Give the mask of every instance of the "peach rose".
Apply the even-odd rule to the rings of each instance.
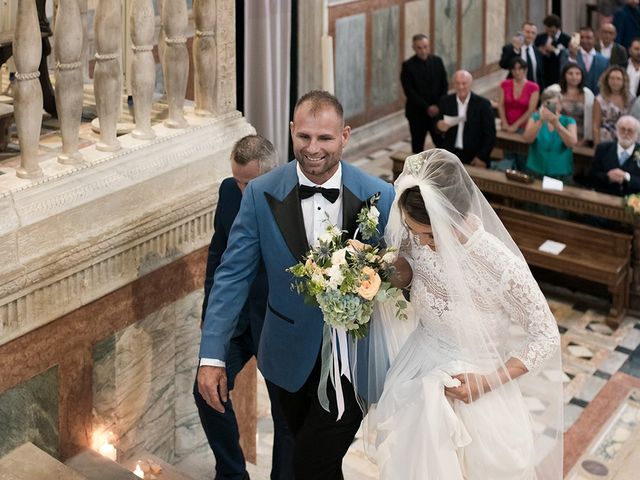
[[[363,298],[367,300],[372,300],[377,293],[380,287],[381,283],[381,279],[377,273],[373,269],[369,267],[364,267],[361,273],[367,277],[367,278],[361,282],[357,293]]]

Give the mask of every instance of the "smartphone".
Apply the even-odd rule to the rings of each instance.
[[[546,101],[545,106],[551,113],[555,114],[556,112],[556,104],[551,102],[547,102]]]

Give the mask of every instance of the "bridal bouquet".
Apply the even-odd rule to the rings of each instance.
[[[398,318],[406,318],[405,308],[407,304],[399,289],[392,287],[389,280],[393,272],[392,262],[395,256],[394,252],[388,251],[382,255],[379,247],[363,243],[355,239],[344,240],[342,231],[333,226],[329,226],[306,256],[306,260],[287,269],[298,279],[291,285],[311,303],[318,304],[324,316],[324,320],[330,327],[342,327],[356,339],[364,338],[368,331],[368,325],[373,309],[373,301],[394,301],[398,311]],[[362,208],[357,218],[358,228],[364,241],[376,237],[379,213],[375,205],[375,196],[368,205]]]

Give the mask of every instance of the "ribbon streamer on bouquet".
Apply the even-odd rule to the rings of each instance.
[[[321,367],[320,380],[318,388],[318,395],[319,401],[324,410],[330,412],[327,390],[328,379],[330,378],[336,394],[336,401],[338,412],[337,420],[340,420],[345,410],[345,402],[341,382],[341,376],[345,376],[350,381],[349,360],[347,341],[347,332],[342,328],[333,328],[325,323],[323,329],[323,338],[321,352]]]

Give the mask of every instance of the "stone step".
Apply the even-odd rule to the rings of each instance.
[[[128,459],[122,462],[122,465],[131,470],[135,469],[138,462],[140,463],[142,471],[146,473],[144,479],[159,480],[194,480],[174,466],[173,466],[156,456],[146,451],[142,450],[128,457]]]
[[[26,443],[12,451],[0,459],[0,479],[5,480],[22,480],[45,479],[68,480],[90,480],[68,466],[60,462],[47,453],[37,447],[31,443]]]
[[[88,480],[139,480],[139,477],[133,474],[130,470],[90,449],[86,449],[68,460],[64,463],[69,467],[79,472]]]

